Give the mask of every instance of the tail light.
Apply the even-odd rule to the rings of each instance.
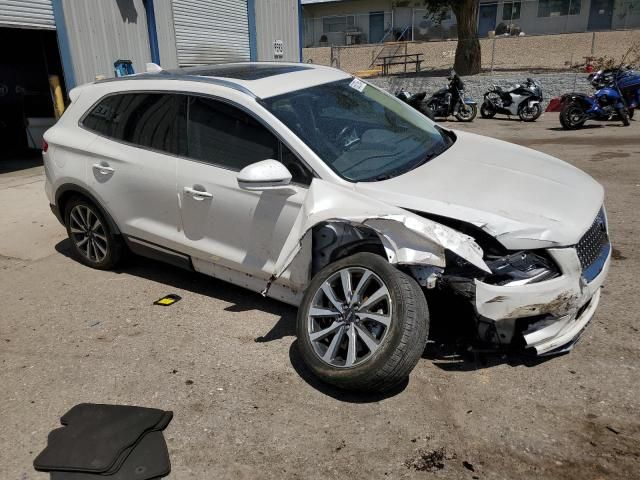
[[[48,148],[48,143],[44,140],[43,139],[42,146],[42,152],[45,153],[47,152]]]

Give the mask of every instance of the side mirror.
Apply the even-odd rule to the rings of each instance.
[[[291,174],[287,168],[281,163],[275,160],[270,159],[258,162],[247,166],[238,173],[237,179],[239,187],[246,190],[252,191],[275,190],[285,188],[288,186],[292,178]]]

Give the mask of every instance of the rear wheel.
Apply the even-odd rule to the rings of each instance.
[[[496,110],[494,106],[491,102],[487,101],[486,101],[481,105],[480,112],[482,118],[489,119],[493,118],[496,114]]]
[[[101,211],[91,202],[81,197],[73,197],[67,204],[65,210],[65,224],[75,255],[81,263],[93,268],[105,270],[115,267],[122,257],[124,246],[122,239],[111,231],[109,225]]]
[[[560,122],[564,129],[576,129],[583,126],[587,119],[584,108],[582,105],[576,102],[567,102],[562,108],[560,115]]]
[[[530,104],[524,103],[519,106],[518,111],[518,115],[522,121],[527,122],[532,122],[538,119],[542,113],[541,107],[539,103],[534,103]]]
[[[477,113],[477,106],[474,104],[467,104],[463,102],[459,102],[456,107],[454,115],[459,121],[466,122],[471,122],[476,117]]]
[[[416,281],[411,277],[395,268],[379,255],[368,253],[357,253],[327,266],[316,275],[308,287],[298,312],[297,325],[298,342],[302,357],[314,374],[324,381],[344,389],[363,391],[383,391],[393,388],[407,377],[422,355],[427,341],[429,317],[425,296]]]

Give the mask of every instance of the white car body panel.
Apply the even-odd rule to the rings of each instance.
[[[356,184],[357,190],[401,207],[458,219],[475,224],[497,239],[506,247],[513,250],[575,245],[590,225],[603,203],[604,193],[603,187],[585,173],[565,162],[540,152],[475,134],[456,131],[458,140],[443,154],[407,174],[380,182]]]
[[[44,134],[50,150],[45,154],[46,190],[50,203],[55,206],[59,190],[70,183],[91,192],[123,235],[153,242],[155,249],[175,250],[191,261],[193,269],[298,306],[311,276],[312,239],[308,232],[321,222],[336,221],[369,228],[377,234],[391,264],[446,268],[445,251],[449,250],[480,270],[490,271],[475,239],[413,212],[423,212],[469,223],[486,231],[509,250],[547,249],[561,269],[561,276],[538,283],[518,286],[493,286],[476,279],[473,305],[478,315],[495,323],[498,332],[511,332],[516,318],[550,315],[555,319],[524,334],[527,344],[543,355],[575,339],[594,313],[610,261],[610,251],[597,277],[586,284],[574,247],[589,228],[603,203],[604,191],[591,177],[570,165],[545,154],[500,141],[457,131],[457,140],[447,151],[407,174],[379,182],[351,183],[339,177],[304,142],[259,103],[263,98],[351,77],[340,70],[308,65],[306,69],[256,80],[163,77],[163,72],[82,86],[71,91],[72,105],[55,126]],[[248,112],[270,129],[295,155],[316,173],[310,187],[292,185],[287,189],[251,192],[238,187],[238,172],[108,139],[78,126],[82,115],[104,96],[113,92],[178,92],[215,97]],[[196,187],[212,195],[201,198],[184,190]],[[101,173],[99,166],[113,168],[113,172]]]

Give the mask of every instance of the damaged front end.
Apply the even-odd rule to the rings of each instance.
[[[575,246],[532,250],[508,251],[492,236],[478,227],[460,221],[431,216],[394,207],[348,188],[314,179],[296,221],[275,265],[273,274],[262,294],[267,295],[271,284],[288,278],[290,289],[303,291],[314,273],[330,262],[336,252],[348,253],[351,246],[370,248],[386,256],[389,262],[407,271],[426,289],[446,289],[466,299],[473,306],[479,340],[495,345],[520,345],[539,355],[558,353],[570,349],[593,315],[599,300],[599,289],[607,274],[610,258],[610,247],[606,231],[606,219],[602,210],[581,242]]]
[[[571,349],[595,312],[600,298],[600,289],[608,272],[611,251],[604,213],[602,209],[592,226],[576,246],[514,252],[492,252],[484,257],[491,274],[481,272],[452,255],[442,277],[443,284],[472,302],[476,315],[479,337],[481,341],[496,345],[508,345],[522,347],[538,355],[548,355],[566,352]]]

